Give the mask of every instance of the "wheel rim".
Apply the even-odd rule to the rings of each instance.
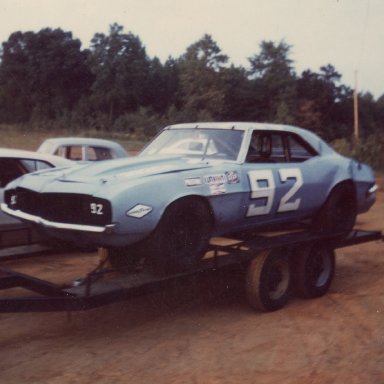
[[[332,265],[331,260],[329,256],[328,251],[325,250],[321,251],[316,251],[314,255],[309,258],[307,268],[307,274],[312,286],[317,287],[321,287],[326,284],[331,274],[332,270]]]
[[[289,284],[290,275],[289,266],[287,261],[282,259],[274,262],[269,271],[267,284],[268,290],[268,295],[270,299],[274,300],[278,299],[284,295],[287,291]]]

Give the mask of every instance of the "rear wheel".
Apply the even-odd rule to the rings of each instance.
[[[289,301],[291,286],[291,268],[289,255],[282,249],[276,249],[274,250],[266,250],[257,255],[250,263],[247,270],[246,279],[246,294],[248,301],[253,308],[264,312],[277,310],[283,307]]]
[[[316,231],[338,233],[345,235],[351,231],[356,221],[357,211],[355,194],[353,186],[349,184],[342,184],[335,187],[313,222],[313,226]]]
[[[299,297],[306,298],[314,298],[322,296],[327,292],[334,276],[335,264],[335,255],[333,249],[316,244],[310,244],[312,245],[305,246],[298,250],[294,258],[294,283],[296,292]]]

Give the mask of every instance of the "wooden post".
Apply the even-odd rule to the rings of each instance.
[[[355,70],[355,81],[354,94],[353,92],[354,98],[354,147],[356,148],[358,144],[359,140],[359,126],[358,107],[358,100],[357,81],[357,70]]]

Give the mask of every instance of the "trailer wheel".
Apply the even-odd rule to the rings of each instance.
[[[281,308],[288,302],[291,288],[291,268],[289,256],[281,249],[265,250],[258,254],[250,263],[247,270],[246,279],[246,294],[248,301],[253,308],[264,312],[277,310]]]
[[[298,250],[298,252],[294,257],[294,280],[295,290],[298,296],[304,298],[314,298],[323,296],[328,290],[334,276],[335,264],[335,255],[333,249],[316,244],[311,244]]]

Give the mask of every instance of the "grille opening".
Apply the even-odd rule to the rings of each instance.
[[[111,209],[111,205],[109,201],[84,194],[64,193],[40,193],[23,188],[18,188],[15,190],[6,191],[5,200],[8,206],[12,209],[17,209],[23,212],[40,217],[47,220],[52,221],[71,224],[78,224],[103,226],[111,223],[112,216]],[[98,214],[92,213],[91,204],[96,204],[103,209],[97,210]],[[11,204],[12,196],[16,195],[16,201]]]

